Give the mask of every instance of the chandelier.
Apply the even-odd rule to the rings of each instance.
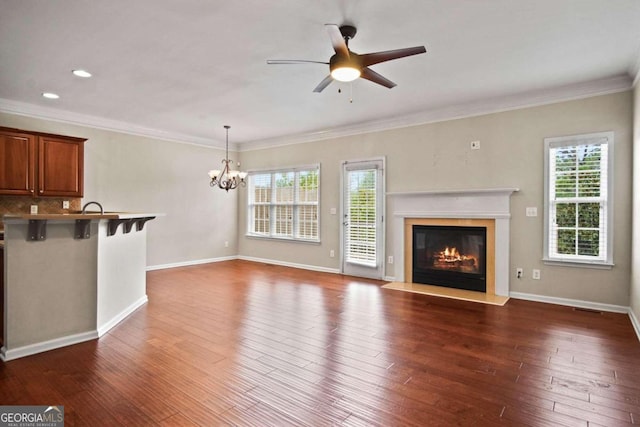
[[[239,184],[245,187],[246,183],[245,179],[248,173],[235,170],[231,170],[230,165],[234,162],[229,159],[228,148],[228,135],[230,127],[231,126],[225,125],[226,133],[226,157],[222,160],[223,166],[222,170],[210,170],[208,174],[211,180],[210,183],[211,188],[216,186],[228,192],[230,190],[237,188]],[[238,162],[238,168],[240,165]]]

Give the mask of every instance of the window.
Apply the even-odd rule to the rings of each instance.
[[[569,264],[603,265],[608,266],[612,265],[612,184],[613,132],[604,132],[591,134],[545,139],[545,261]]]
[[[253,172],[249,174],[248,231],[249,236],[289,239],[319,242],[319,166],[311,166],[272,171]]]

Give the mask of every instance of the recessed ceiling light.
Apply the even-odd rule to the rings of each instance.
[[[58,99],[59,97],[59,95],[54,93],[49,92],[45,92],[41,94],[43,95],[42,96],[49,99]]]
[[[92,74],[85,70],[79,69],[77,69],[72,71],[74,75],[78,76],[79,77],[88,78],[92,76]]]

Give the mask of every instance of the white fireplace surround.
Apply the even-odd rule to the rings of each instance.
[[[510,198],[512,193],[520,190],[516,188],[493,188],[491,189],[481,189],[387,193],[387,207],[392,216],[393,242],[393,253],[395,257],[395,281],[404,282],[405,242],[404,223],[406,218],[495,219],[495,294],[502,296],[509,296],[509,281],[510,207]]]

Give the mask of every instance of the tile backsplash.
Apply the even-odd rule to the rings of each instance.
[[[33,198],[26,196],[0,196],[0,229],[5,228],[1,218],[7,214],[26,214],[30,213],[32,205],[38,205],[38,214],[46,213],[50,214],[57,213],[65,213],[79,211],[81,210],[81,198],[59,197]],[[68,200],[70,204],[69,209],[63,209],[63,201]]]

